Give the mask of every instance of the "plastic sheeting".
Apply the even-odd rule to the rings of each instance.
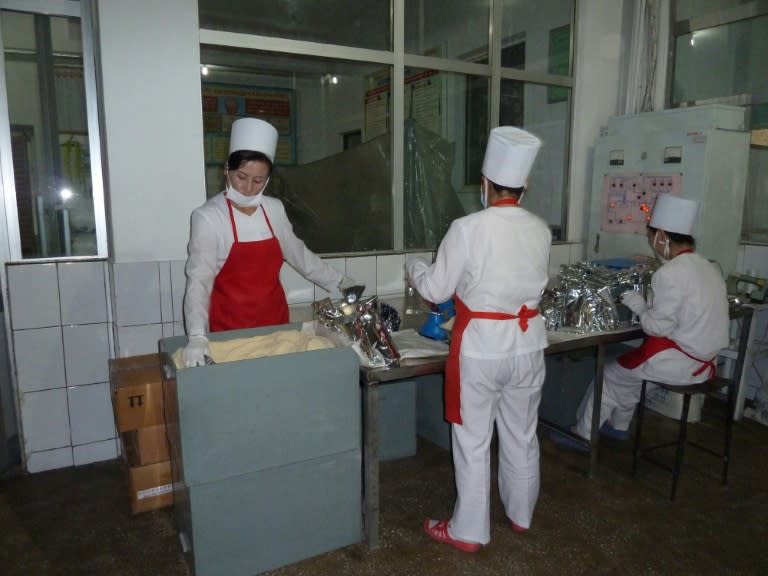
[[[417,248],[436,249],[453,219],[466,215],[450,179],[454,164],[455,145],[442,138],[437,134],[420,126],[414,120],[407,120],[405,124],[405,160],[404,173],[405,219],[405,248]]]
[[[315,162],[293,167],[277,167],[266,193],[282,199],[297,235],[314,251],[320,253],[336,253],[393,250],[391,163],[390,134],[385,134],[358,146]],[[436,249],[452,220],[466,214],[450,181],[454,160],[454,145],[410,120],[405,124],[404,202],[405,212],[405,247],[411,249]]]
[[[282,200],[295,232],[315,253],[328,253],[391,250],[393,246],[392,234],[391,170],[389,135],[384,135],[353,148],[317,161],[294,167],[277,167],[266,193]]]

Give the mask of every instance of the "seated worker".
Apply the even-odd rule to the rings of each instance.
[[[600,415],[601,433],[617,439],[626,439],[644,379],[683,384],[703,382],[715,374],[714,362],[720,350],[729,344],[729,315],[726,286],[718,268],[695,251],[695,242],[691,234],[698,208],[697,201],[661,193],[656,201],[647,233],[651,248],[663,264],[652,276],[651,286],[652,302],[647,302],[638,291],[628,291],[621,295],[622,302],[636,314],[647,337],[639,348],[619,357],[605,367]],[[588,389],[578,410],[574,432],[583,438],[590,439],[593,404],[593,382]],[[552,435],[558,444],[585,450],[581,445],[562,435]]]

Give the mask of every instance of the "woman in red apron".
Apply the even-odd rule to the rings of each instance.
[[[647,337],[641,346],[608,364],[605,369],[600,413],[601,431],[615,438],[626,438],[640,393],[643,378],[681,384],[702,382],[715,374],[714,360],[721,349],[728,345],[729,318],[726,286],[719,270],[710,262],[695,252],[695,241],[691,235],[697,214],[698,205],[695,201],[662,193],[656,201],[648,231],[649,242],[653,251],[664,264],[653,274],[651,286],[653,301],[651,306],[640,293],[631,291],[622,295],[622,302],[636,314]],[[590,438],[592,411],[592,386],[590,386],[579,408],[574,432],[586,439]]]
[[[188,277],[184,305],[185,320],[189,341],[183,352],[185,366],[204,365],[208,353],[207,332],[212,332],[284,324],[289,321],[288,305],[279,277],[284,260],[305,277],[329,291],[342,284],[344,276],[307,249],[303,242],[295,236],[279,199],[263,196],[271,174],[278,136],[276,129],[267,122],[253,118],[242,118],[233,123],[226,174],[226,190],[211,199],[193,212],[186,272]]]

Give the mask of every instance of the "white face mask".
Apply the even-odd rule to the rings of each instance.
[[[487,201],[485,191],[485,187],[483,183],[481,181],[480,190],[480,202],[484,210],[487,206]]]
[[[658,238],[659,230],[654,233],[653,248],[654,252],[659,260],[663,263],[668,262],[669,256],[669,238],[665,236],[664,243],[664,249],[663,253],[659,253],[655,248],[658,242]]]
[[[263,190],[266,189],[269,179],[265,182],[264,187],[261,192],[253,196],[248,196],[244,195],[235,189],[231,184],[228,177],[227,179],[226,190],[226,197],[239,206],[245,208],[249,208],[258,207],[262,202],[263,194]]]

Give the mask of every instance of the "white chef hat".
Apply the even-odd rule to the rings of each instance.
[[[508,126],[501,126],[491,130],[489,137],[482,168],[482,173],[486,178],[499,185],[510,188],[518,188],[524,186],[542,143],[539,138],[526,131],[519,128]]]
[[[278,132],[271,124],[263,120],[255,118],[241,118],[232,123],[230,138],[229,154],[242,150],[248,150],[260,152],[264,154],[273,162],[274,160],[278,137]]]
[[[657,196],[653,209],[650,224],[651,227],[678,234],[691,235],[697,215],[699,203],[694,200],[672,195],[668,193],[662,193]]]

